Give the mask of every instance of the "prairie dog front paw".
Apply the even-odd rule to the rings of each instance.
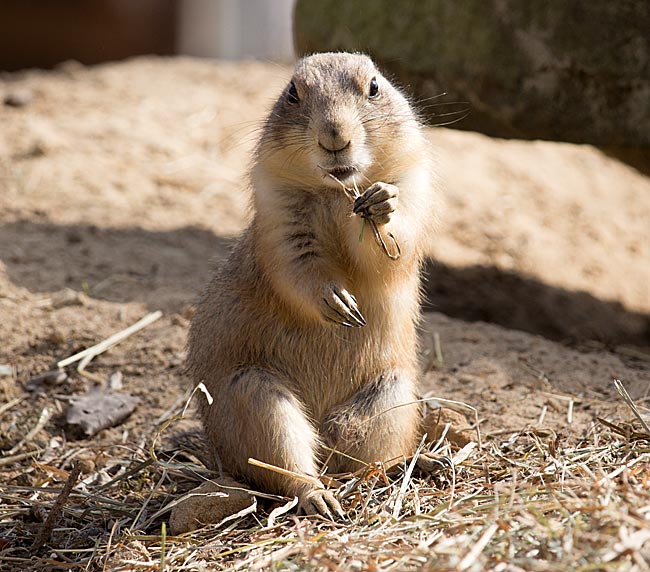
[[[354,296],[345,289],[332,283],[325,286],[323,290],[322,305],[321,311],[324,318],[331,322],[348,327],[362,327],[366,325],[366,321],[358,308],[357,302]]]
[[[397,186],[382,182],[376,182],[355,200],[353,212],[364,218],[372,220],[378,224],[387,224],[396,208],[398,200],[399,190]]]

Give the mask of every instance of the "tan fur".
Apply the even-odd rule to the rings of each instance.
[[[203,401],[201,411],[208,438],[223,469],[267,490],[305,499],[312,491],[310,486],[246,464],[249,457],[315,476],[327,457],[329,471],[355,470],[359,465],[339,454],[330,455],[320,445],[333,447],[365,462],[390,460],[414,453],[420,416],[417,405],[387,409],[416,399],[418,377],[416,324],[419,316],[419,263],[437,210],[428,149],[423,133],[406,99],[378,71],[367,56],[347,54],[317,54],[297,63],[293,78],[300,102],[291,104],[288,85],[270,113],[258,146],[251,175],[254,198],[254,219],[204,293],[190,328],[187,368],[194,383],[204,382],[214,399],[212,406]],[[353,176],[362,193],[377,181],[397,186],[399,194],[387,224],[377,224],[384,238],[393,233],[401,248],[401,259],[390,260],[375,243],[367,220],[363,240],[359,241],[361,220],[342,190],[323,170],[353,164],[359,171]],[[332,295],[332,286],[353,294],[367,323],[364,327],[347,327],[324,320],[324,299]],[[377,79],[381,96],[372,100],[368,94],[371,78]]]

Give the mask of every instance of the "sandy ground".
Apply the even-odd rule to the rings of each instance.
[[[29,72],[2,76],[0,98],[28,89],[33,97],[26,106],[0,108],[0,363],[13,366],[15,374],[0,377],[0,405],[25,395],[24,383],[59,360],[122,329],[154,308],[163,310],[164,318],[97,359],[88,369],[104,378],[118,369],[124,375],[124,389],[143,398],[142,406],[121,426],[104,432],[86,444],[91,465],[101,464],[100,452],[117,442],[129,443],[155,431],[156,420],[182,397],[180,372],[191,304],[209,277],[211,267],[247,222],[246,169],[261,119],[290,73],[288,68],[258,63],[219,63],[186,59],[139,59],[91,68],[70,64],[54,72]],[[529,426],[573,438],[585,434],[597,416],[629,416],[613,390],[613,379],[621,379],[639,405],[646,405],[650,388],[650,180],[644,159],[624,161],[625,151],[559,143],[496,140],[477,134],[437,128],[428,133],[438,152],[446,202],[438,235],[430,246],[432,260],[427,267],[427,310],[424,329],[425,393],[466,402],[479,410],[484,436]],[[32,438],[35,442],[65,445],[64,416],[67,396],[87,390],[93,382],[72,372],[67,382],[12,404],[0,417],[0,450],[11,450],[47,409],[47,422]],[[6,479],[18,479],[24,465],[4,466]],[[443,362],[432,353],[434,333],[440,336]]]

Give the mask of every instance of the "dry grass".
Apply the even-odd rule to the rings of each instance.
[[[567,445],[559,434],[528,430],[488,437],[482,449],[469,447],[455,457],[454,470],[445,476],[410,475],[406,465],[392,477],[377,467],[371,467],[364,475],[342,479],[343,502],[350,520],[344,523],[295,516],[292,512],[270,511],[283,504],[261,499],[255,506],[222,523],[179,537],[164,534],[170,503],[211,475],[188,451],[164,451],[165,434],[153,433],[137,443],[127,443],[107,448],[108,460],[99,471],[85,475],[62,500],[62,493],[84,445],[42,450],[27,457],[2,460],[0,562],[1,570],[301,570],[460,570],[530,571],[545,570],[650,570],[650,437],[635,419],[634,423],[596,421],[578,441]],[[159,421],[159,427],[173,431],[183,404]]]

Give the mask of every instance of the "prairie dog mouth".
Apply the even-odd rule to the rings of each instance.
[[[357,167],[351,166],[340,166],[329,169],[325,169],[325,172],[335,177],[340,180],[346,179],[357,173],[358,171]]]

